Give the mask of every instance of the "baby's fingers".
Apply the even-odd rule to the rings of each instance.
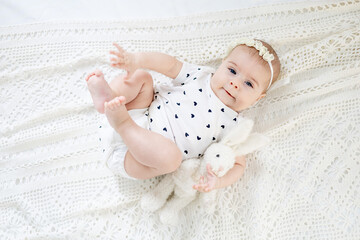
[[[122,54],[126,51],[116,43],[114,42],[113,44],[117,49],[119,52],[120,53]]]
[[[124,65],[123,64],[115,63],[110,63],[111,66],[116,68],[123,69],[124,69]]]
[[[114,57],[110,58],[110,61],[114,63],[118,63],[118,61],[119,63],[118,58],[112,58]]]
[[[199,185],[204,184],[204,176],[201,176],[199,181]]]
[[[193,185],[193,188],[198,191],[201,192],[205,192],[206,187],[207,189],[207,184],[196,184],[198,185]]]
[[[112,50],[110,50],[109,53],[118,57],[119,57],[120,53],[119,55],[119,52],[116,52]]]
[[[209,175],[215,177],[216,175],[213,171],[210,165],[211,164],[207,164],[206,169],[207,167],[207,171]]]
[[[109,51],[109,53],[113,55],[117,58],[122,60],[123,62],[124,60],[123,61],[124,58],[124,54],[117,52],[113,51]]]
[[[116,58],[110,58],[111,63],[120,64],[124,64],[124,59],[120,57]]]

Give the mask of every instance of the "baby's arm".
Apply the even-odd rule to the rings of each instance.
[[[215,189],[223,188],[229,186],[239,180],[243,175],[246,165],[246,161],[245,156],[237,156],[235,162],[234,167],[229,170],[224,176],[220,178],[215,175],[212,171],[210,166],[207,167],[208,172],[206,182],[205,181],[203,176],[200,180],[200,184],[194,185],[194,189],[195,189],[201,192],[208,192]]]
[[[246,161],[245,156],[237,156],[236,159],[234,166],[234,167],[229,170],[223,177],[219,178],[219,183],[217,188],[221,188],[229,186],[239,180],[243,175],[246,165]]]
[[[182,67],[183,63],[172,56],[163,53],[157,52],[146,52],[132,53],[128,52],[123,49],[115,43],[114,44],[118,51],[110,51],[110,53],[115,56],[111,59],[112,63],[111,64],[112,66],[127,70],[130,75],[137,69],[141,68],[155,71],[165,75],[166,76],[175,79],[179,73]]]

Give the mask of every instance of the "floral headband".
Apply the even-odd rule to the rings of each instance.
[[[272,60],[274,60],[274,55],[270,53],[268,49],[264,46],[262,42],[258,40],[247,38],[241,38],[236,41],[232,42],[229,47],[227,52],[226,55],[227,56],[231,53],[233,49],[239,45],[245,45],[250,47],[254,47],[257,51],[258,50],[260,56],[269,64],[271,72],[271,76],[269,86],[268,84],[267,90],[269,89],[272,83],[273,79],[274,72],[273,67],[271,63]]]

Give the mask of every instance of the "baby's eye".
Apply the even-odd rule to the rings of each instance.
[[[234,74],[235,76],[236,72],[234,69],[230,68],[229,67],[229,71],[233,74]]]
[[[245,84],[252,88],[253,88],[253,86],[251,82],[247,81],[246,80]]]

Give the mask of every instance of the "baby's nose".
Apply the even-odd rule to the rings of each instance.
[[[238,89],[238,86],[236,85],[237,84],[231,81],[230,84],[231,85],[236,89]]]

